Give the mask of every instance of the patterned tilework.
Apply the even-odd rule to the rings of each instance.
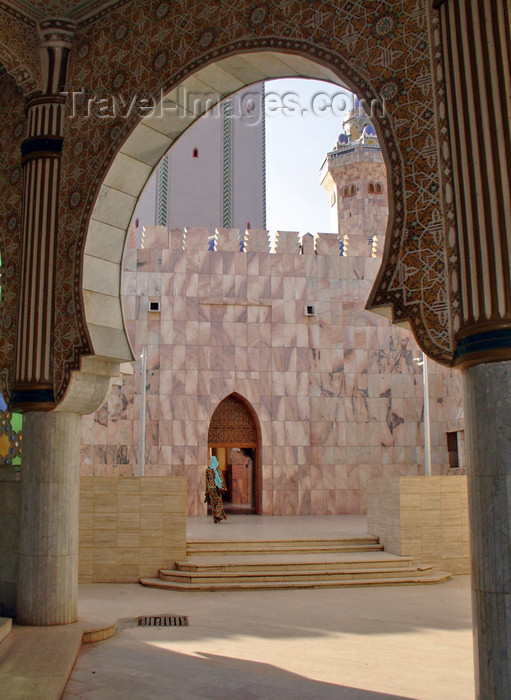
[[[39,43],[35,26],[30,20],[14,10],[0,7],[0,63],[13,78],[25,94],[31,94],[40,84],[39,49]]]
[[[263,49],[294,51],[331,66],[367,101],[382,95],[386,98],[387,114],[376,117],[379,135],[391,167],[390,177],[394,200],[394,213],[388,255],[381,278],[370,302],[374,305],[392,305],[396,320],[409,319],[421,343],[431,355],[447,363],[452,359],[448,289],[446,281],[447,258],[441,200],[434,95],[430,61],[430,21],[426,0],[396,0],[391,6],[359,0],[343,3],[327,0],[320,5],[289,0],[276,0],[257,6],[247,0],[214,4],[188,0],[171,3],[147,0],[127,4],[79,30],[70,62],[68,83],[71,87],[133,94],[142,87],[149,93],[172,87],[205,64],[228,54]],[[89,352],[81,298],[81,259],[88,219],[101,182],[118,149],[139,118],[123,120],[69,120],[63,160],[59,243],[61,258],[58,274],[56,325],[61,341],[58,348],[56,371],[57,393],[62,396],[71,368],[78,366],[80,353]]]
[[[421,355],[410,333],[363,309],[381,259],[291,253],[237,252],[171,249],[161,249],[161,228],[147,228],[144,250],[126,250],[123,287],[126,322],[137,358],[144,344],[148,345],[146,468],[150,476],[187,475],[189,515],[204,514],[203,489],[209,422],[219,402],[234,391],[248,399],[258,415],[262,431],[263,509],[266,514],[319,514],[364,512],[368,477],[418,475],[423,458],[423,401],[421,368],[413,361]],[[123,387],[114,387],[106,405],[96,415],[83,418],[82,475],[128,475],[136,473],[139,427],[140,367],[136,365],[134,376],[125,377]],[[445,426],[449,417],[459,415],[461,404],[460,378],[438,364],[430,363],[433,472],[448,472]],[[161,314],[148,312],[148,301],[157,298],[161,301]],[[304,305],[315,305],[317,316],[304,317]],[[452,394],[446,397],[447,382]]]
[[[10,2],[3,10],[14,16],[21,17],[26,21],[36,21],[46,17],[69,17],[79,22],[88,21],[92,21],[98,15],[103,14],[111,9],[113,4],[120,6],[131,0],[117,0],[117,2],[112,2],[112,0],[86,0],[82,2],[76,2],[76,0],[33,0],[29,2],[26,0],[10,0]]]
[[[4,396],[8,396],[8,379],[14,377],[14,350],[16,338],[16,318],[17,290],[19,274],[19,257],[21,237],[22,180],[21,155],[19,148],[19,141],[25,135],[26,123],[23,106],[19,99],[19,92],[12,78],[4,75],[1,79],[0,100],[0,132],[5,135],[0,152],[0,180],[2,191],[0,202],[0,247],[2,263],[2,297],[0,307],[0,376],[1,390]]]

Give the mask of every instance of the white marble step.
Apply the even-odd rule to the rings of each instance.
[[[225,590],[333,587],[351,585],[391,585],[407,583],[435,583],[445,580],[450,574],[433,572],[431,565],[415,567],[410,558],[385,553],[377,538],[369,536],[358,537],[268,540],[253,540],[223,541],[197,540],[188,543],[186,561],[177,562],[174,570],[160,570],[159,579],[141,579],[142,584],[175,590]]]
[[[12,630],[12,622],[11,618],[0,617],[0,643],[9,635]]]
[[[381,551],[371,552],[358,552],[324,553],[268,553],[237,555],[231,553],[223,555],[193,556],[182,562],[176,562],[176,568],[182,571],[241,570],[247,571],[276,570],[299,570],[350,569],[364,566],[373,568],[398,567],[409,567],[412,563],[410,558],[393,555]]]
[[[236,581],[220,583],[204,582],[196,583],[165,581],[159,578],[151,579],[141,579],[140,583],[145,586],[167,590],[180,591],[212,591],[249,590],[253,589],[266,590],[320,588],[332,588],[370,586],[419,585],[440,583],[449,579],[451,574],[444,572],[438,572],[422,575],[418,571],[406,576],[402,576],[383,578],[370,578],[364,577],[341,580],[315,580],[256,582],[248,582]]]
[[[358,538],[338,539],[305,539],[283,540],[225,541],[192,541],[187,543],[187,555],[226,555],[232,553],[240,554],[269,553],[283,553],[288,552],[304,553],[366,551],[382,551],[383,547],[375,537],[362,537]]]
[[[254,582],[296,582],[312,580],[317,581],[334,581],[353,580],[359,577],[369,579],[394,578],[411,576],[423,576],[427,573],[431,573],[433,567],[429,566],[419,569],[410,567],[404,568],[397,567],[375,568],[365,566],[357,569],[330,569],[316,570],[306,569],[289,571],[285,570],[246,571],[212,571],[204,572],[173,570],[161,570],[158,575],[162,580],[186,583],[205,583]]]

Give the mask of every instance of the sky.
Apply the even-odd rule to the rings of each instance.
[[[291,230],[303,233],[331,232],[329,197],[320,185],[319,170],[327,153],[332,150],[339,134],[342,130],[344,106],[350,107],[351,94],[338,86],[320,81],[300,79],[273,80],[266,83],[267,228],[272,232],[279,230]]]

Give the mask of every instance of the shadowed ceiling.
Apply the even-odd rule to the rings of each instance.
[[[14,0],[1,0],[0,5],[15,10],[31,19],[36,20],[42,19],[46,17],[65,17],[81,22],[97,14],[107,8],[124,4],[131,0]]]

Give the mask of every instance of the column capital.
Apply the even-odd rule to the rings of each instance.
[[[40,21],[39,26],[39,31],[41,43],[41,56],[42,86],[43,94],[57,95],[64,88],[67,72],[67,61],[76,28],[75,22],[61,18],[51,18]]]
[[[50,18],[42,20],[39,24],[39,32],[41,40],[41,47],[44,48],[59,46],[70,50],[72,43],[76,29],[76,23],[71,20],[63,18]]]

